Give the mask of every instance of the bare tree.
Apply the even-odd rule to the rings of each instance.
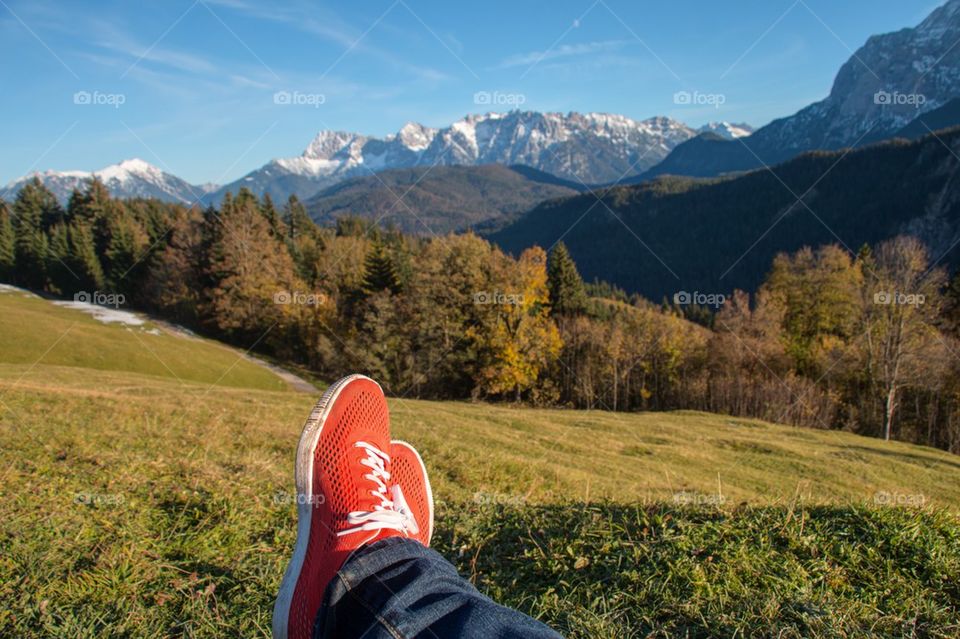
[[[914,385],[923,385],[929,376],[937,374],[936,363],[939,359],[931,356],[937,349],[939,333],[935,323],[941,302],[941,290],[946,279],[943,270],[929,268],[926,250],[916,238],[900,236],[878,246],[873,263],[866,268],[865,279],[868,290],[865,313],[867,344],[867,367],[874,372],[884,405],[882,430],[884,439],[889,441],[902,389]]]

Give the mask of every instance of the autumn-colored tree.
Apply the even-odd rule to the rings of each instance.
[[[487,298],[474,301],[489,308],[485,323],[470,330],[482,353],[478,389],[482,394],[497,395],[511,394],[519,401],[523,393],[532,389],[537,383],[542,371],[546,370],[558,356],[562,345],[557,327],[549,317],[549,295],[547,286],[546,255],[542,248],[534,247],[524,251],[516,263],[512,263],[498,252],[493,258],[507,269],[498,280],[504,284],[502,289],[486,292]]]
[[[817,379],[830,365],[828,361],[832,350],[841,348],[853,338],[859,312],[858,292],[862,282],[862,273],[858,265],[846,251],[835,245],[827,245],[814,251],[806,247],[792,255],[780,254],[775,258],[772,270],[763,288],[771,303],[782,306],[783,312],[782,329],[785,346],[798,372]]]
[[[201,229],[202,217],[197,210],[177,208],[174,212],[164,235],[164,246],[149,259],[143,297],[150,307],[179,323],[193,325],[198,322],[203,284],[203,266]]]
[[[206,276],[211,285],[205,292],[207,303],[206,312],[219,330],[232,338],[254,344],[276,329],[285,329],[289,318],[295,314],[291,306],[300,303],[297,293],[306,294],[305,288],[296,276],[293,262],[281,241],[273,237],[267,219],[262,215],[257,198],[243,188],[234,200],[226,199],[217,217],[207,222],[212,225]]]
[[[398,322],[405,328],[405,343],[413,359],[405,375],[404,387],[414,394],[424,394],[442,397],[466,397],[474,391],[479,373],[478,345],[469,331],[478,329],[483,319],[483,311],[488,310],[482,302],[491,289],[490,268],[494,253],[490,244],[471,233],[431,239],[423,243],[416,257],[416,267],[406,287],[398,308],[402,314]]]

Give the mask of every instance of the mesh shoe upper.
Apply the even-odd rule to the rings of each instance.
[[[418,531],[409,535],[425,546],[429,546],[433,528],[433,508],[432,491],[426,469],[419,455],[413,446],[403,441],[393,440],[390,453],[392,468],[391,472],[393,479],[402,489],[406,502],[417,525]]]
[[[310,526],[308,543],[291,601],[286,636],[292,639],[308,639],[328,584],[352,551],[377,539],[404,533],[389,528],[366,530],[351,521],[350,513],[376,512],[389,497],[390,460],[382,460],[382,468],[372,468],[370,447],[389,454],[390,440],[387,405],[379,386],[367,378],[356,376],[340,388],[330,404],[316,407],[321,413],[310,417],[321,421],[313,450],[305,458],[310,468],[298,468],[298,499],[309,505]],[[383,483],[387,483],[387,494],[383,495]],[[312,425],[308,419],[305,436]],[[301,440],[301,447],[311,444]]]

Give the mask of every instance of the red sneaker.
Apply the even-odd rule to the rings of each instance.
[[[362,375],[350,375],[331,385],[311,412],[299,440],[295,468],[298,519],[297,538],[293,556],[284,576],[274,608],[272,636],[276,639],[310,639],[314,622],[328,585],[352,552],[365,545],[390,536],[412,536],[419,533],[401,493],[392,487],[391,474],[389,419],[386,401],[379,384]]]
[[[391,475],[396,485],[400,488],[402,496],[401,502],[403,507],[407,508],[410,516],[418,526],[418,531],[409,535],[425,546],[429,546],[434,526],[434,513],[432,491],[426,468],[417,450],[409,443],[399,440],[392,440],[390,453],[392,466]]]

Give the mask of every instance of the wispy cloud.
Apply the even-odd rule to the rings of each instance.
[[[250,16],[259,20],[265,20],[286,25],[346,47],[351,45],[361,33],[332,13],[316,3],[296,2],[284,5],[277,3],[265,5],[244,0],[204,0],[207,4],[220,7]]]
[[[546,51],[533,51],[510,56],[502,60],[498,66],[500,68],[506,68],[522,66],[527,66],[560,58],[582,57],[619,50],[632,43],[627,40],[608,40],[574,44],[563,44]]]
[[[205,58],[192,52],[178,50],[157,45],[153,46],[138,41],[112,24],[103,20],[94,22],[94,29],[95,35],[91,43],[102,49],[121,54],[135,61],[144,61],[170,68],[197,74],[207,74],[217,71],[217,66]]]
[[[319,4],[300,0],[286,5],[271,4],[266,6],[244,0],[203,0],[208,4],[220,7],[258,19],[274,22],[295,29],[312,36],[316,36],[349,50],[368,55],[381,62],[428,82],[440,82],[450,80],[450,75],[432,67],[415,64],[405,60],[394,50],[385,50],[371,43],[369,37],[364,37],[364,31],[344,21],[334,13]],[[377,28],[389,29],[385,24]],[[401,7],[396,11],[404,11]]]

